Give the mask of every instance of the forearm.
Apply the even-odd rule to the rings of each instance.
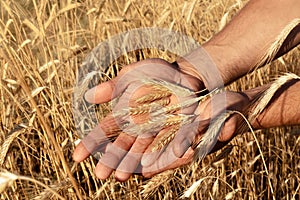
[[[300,81],[295,80],[286,84],[279,89],[269,104],[265,109],[255,120],[256,121],[251,122],[253,128],[258,129],[276,127],[280,126],[293,125],[300,125],[300,105],[299,101],[300,93]],[[256,97],[266,86],[260,87],[245,91],[245,94],[248,96],[250,100]]]
[[[256,64],[275,40],[276,38],[287,25],[293,20],[300,17],[300,0],[250,0],[248,3],[221,32],[216,35],[208,42],[203,46],[216,63],[223,77],[224,83],[229,83],[251,71]],[[299,33],[292,38],[288,38],[292,41],[285,43],[286,47],[281,49],[286,52],[298,44],[300,39],[300,34]],[[280,52],[281,54],[285,52]]]
[[[264,54],[284,28],[292,21],[297,18],[300,18],[300,0],[250,0],[246,6],[241,10],[225,28],[202,46],[216,65],[225,85],[230,83],[251,71],[256,65]],[[297,26],[279,51],[276,57],[280,56],[294,47],[300,42],[300,26]],[[197,56],[197,50],[191,53],[193,57]],[[186,65],[180,59],[179,61],[179,65]],[[204,79],[201,76],[201,69],[197,69],[200,73],[200,79]],[[201,56],[199,56],[199,63],[203,64],[201,61]]]

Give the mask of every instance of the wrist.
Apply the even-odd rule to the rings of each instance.
[[[232,45],[230,45],[220,39],[216,37],[203,45],[203,48],[211,58],[215,64],[221,76],[224,83],[224,85],[228,85],[249,72],[249,62],[240,55],[243,55],[238,48],[236,48]]]
[[[236,48],[230,45],[226,44],[223,40],[218,37],[216,37],[203,45],[203,46],[182,57],[178,58],[176,61],[180,69],[184,72],[193,76],[202,81],[206,88],[210,90],[226,85],[234,81],[249,72],[249,67],[250,63],[247,59],[242,58],[242,53]]]
[[[218,68],[215,64],[211,57],[206,51],[203,47],[199,47],[185,56],[177,58],[176,63],[177,63],[180,70],[186,74],[187,74],[194,77],[202,83],[204,87],[210,91],[214,89],[219,87],[223,87],[224,85],[223,79]]]
[[[249,102],[249,106],[247,110],[247,114],[248,116],[252,114],[251,113],[253,108],[253,103],[259,100],[259,99],[263,94],[270,86],[270,84],[267,84],[262,86],[254,88],[244,91],[244,94],[248,97],[250,104]],[[254,129],[259,129],[264,128],[261,123],[260,118],[260,116],[257,116],[257,117],[250,121],[249,121],[251,125]]]

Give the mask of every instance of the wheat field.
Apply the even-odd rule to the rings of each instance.
[[[201,185],[190,199],[300,199],[300,140],[298,127],[282,127],[256,131],[255,135],[258,139],[258,146],[253,135],[249,133],[239,135],[220,151],[205,157],[202,161],[174,170],[166,172],[151,179],[147,179],[135,174],[127,182],[119,183],[112,177],[104,181],[98,180],[93,173],[97,160],[91,157],[79,164],[72,161],[72,154],[76,141],[80,138],[75,127],[72,105],[72,98],[77,72],[89,52],[101,42],[112,36],[135,28],[150,27],[159,27],[182,33],[193,38],[201,44],[218,32],[238,11],[247,2],[239,0],[171,0],[159,1],[115,0],[81,0],[1,0],[0,5],[0,150],[0,199],[171,199],[177,199],[197,180]],[[286,72],[300,73],[300,51],[299,46],[278,60],[244,77],[228,86],[230,89],[240,91],[268,83]],[[114,63],[113,68],[118,70],[127,64],[147,58],[159,57],[173,62],[176,57],[168,52],[145,49],[137,52],[131,52]],[[107,113],[107,104],[97,111],[100,119]],[[116,70],[106,70],[107,77],[116,77]],[[264,166],[263,159],[267,167],[267,171]]]

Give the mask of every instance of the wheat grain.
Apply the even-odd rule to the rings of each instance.
[[[176,134],[176,133],[179,129],[179,126],[176,126],[172,128],[165,133],[164,134],[154,145],[152,148],[152,152],[160,150],[167,146],[174,138]]]
[[[154,93],[151,93],[143,96],[136,100],[136,103],[149,103],[153,101],[155,101],[159,99],[166,98],[164,97],[169,97],[173,94],[170,92],[158,92]]]
[[[155,102],[149,103],[148,102],[149,99],[145,98],[146,99],[148,99],[143,103],[147,103],[149,104],[145,104],[135,107],[129,108],[129,114],[132,115],[136,115],[150,113],[159,109],[163,107],[161,106],[167,106],[170,102],[170,98],[165,98],[161,97],[164,99],[160,99],[160,97],[158,101],[157,99],[150,100]]]

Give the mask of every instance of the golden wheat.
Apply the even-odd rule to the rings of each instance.
[[[19,127],[12,131],[7,137],[4,141],[2,145],[1,144],[0,153],[0,166],[2,166],[5,161],[5,156],[6,158],[7,153],[9,150],[10,146],[12,143],[19,135],[25,133],[27,129],[27,127],[23,125],[23,127],[19,125]]]
[[[291,73],[286,73],[285,75],[281,76],[271,84],[271,86],[264,91],[264,92],[260,97],[260,98],[255,100],[251,106],[251,110],[248,118],[251,122],[259,116],[268,105],[275,94],[282,86],[291,81],[294,80],[300,79],[300,77],[295,74]]]
[[[64,200],[66,200],[65,199],[52,189],[46,185],[34,179],[27,177],[23,176],[19,176],[15,174],[9,172],[5,170],[5,171],[0,172],[0,193],[4,191],[7,188],[5,187],[10,187],[13,183],[14,181],[19,180],[30,181],[36,184],[40,185],[44,187],[48,190],[55,196],[59,199]]]
[[[164,184],[171,179],[172,179],[175,172],[174,170],[168,170],[166,171],[161,173],[153,177],[145,184],[141,186],[142,188],[141,194],[142,194],[144,198],[146,198],[150,197],[158,190],[160,186]]]
[[[185,34],[203,44],[210,38],[232,18],[246,1],[235,0],[171,1],[103,1],[91,0],[78,2],[66,0],[39,1],[33,0],[1,0],[0,5],[0,129],[0,142],[4,150],[1,156],[2,167],[13,173],[8,182],[16,179],[15,174],[21,174],[41,182],[51,187],[66,199],[109,199],[143,199],[141,185],[150,182],[139,176],[134,176],[124,183],[119,183],[112,177],[104,181],[97,179],[93,172],[98,161],[92,157],[70,169],[78,184],[81,194],[76,197],[73,186],[64,183],[70,176],[64,169],[57,154],[61,150],[69,164],[73,164],[71,157],[74,147],[73,142],[83,135],[77,129],[92,130],[95,125],[91,121],[92,116],[82,114],[77,120],[80,125],[74,124],[73,117],[72,102],[78,106],[84,102],[83,97],[85,91],[90,87],[114,77],[122,66],[147,58],[160,57],[172,63],[177,56],[166,50],[145,49],[127,53],[115,62],[106,70],[104,66],[99,66],[101,70],[91,71],[86,70],[87,78],[84,83],[84,87],[75,92],[78,96],[72,96],[78,71],[82,68],[101,64],[98,54],[89,54],[89,51],[99,43],[116,34],[140,27],[159,27]],[[217,177],[219,181],[214,178],[203,180],[191,199],[270,199],[272,196],[265,172],[265,164],[270,172],[268,177],[274,186],[274,196],[278,198],[296,199],[300,196],[299,177],[299,137],[290,133],[299,132],[298,127],[285,127],[264,130],[256,132],[256,140],[250,133],[234,138],[231,144],[236,146],[222,162],[215,163],[215,167],[210,167],[216,154],[206,156],[202,162],[197,161],[190,165],[170,171],[170,175],[160,176],[144,194],[150,199],[178,199],[182,192],[199,179],[206,177]],[[278,61],[245,76],[228,87],[234,90],[243,90],[270,82],[269,77],[275,77],[288,71],[299,74],[299,47]],[[31,199],[42,196],[57,198],[41,186],[27,181],[13,181],[0,194],[0,199]],[[29,95],[33,95],[39,109],[61,149],[53,148],[53,143],[48,136],[48,131],[39,120],[34,105],[29,101]],[[110,110],[109,106],[103,105],[96,108],[97,118],[102,119]],[[25,91],[21,80],[15,76],[18,68],[30,90]],[[181,108],[172,108],[169,113],[159,110],[155,112],[159,114],[174,114]],[[29,129],[15,130],[18,124],[28,124]],[[81,64],[88,53],[90,58],[90,63]],[[266,163],[262,162],[258,147],[260,147]],[[88,109],[93,109],[91,105],[84,105]],[[92,80],[97,76],[101,78],[97,81]],[[156,40],[153,36],[146,40]],[[213,187],[217,194],[213,195]]]
[[[300,24],[300,19],[294,19],[281,31],[275,40],[276,41],[273,41],[271,45],[267,50],[265,54],[263,55],[259,61],[255,66],[255,68],[260,67],[271,62],[275,57],[282,46],[284,42],[293,29]]]
[[[179,129],[179,126],[174,126],[176,127],[173,127],[165,133],[164,134],[159,140],[159,141],[156,142],[152,148],[152,152],[160,150],[167,146],[174,138],[176,134],[176,133]]]

